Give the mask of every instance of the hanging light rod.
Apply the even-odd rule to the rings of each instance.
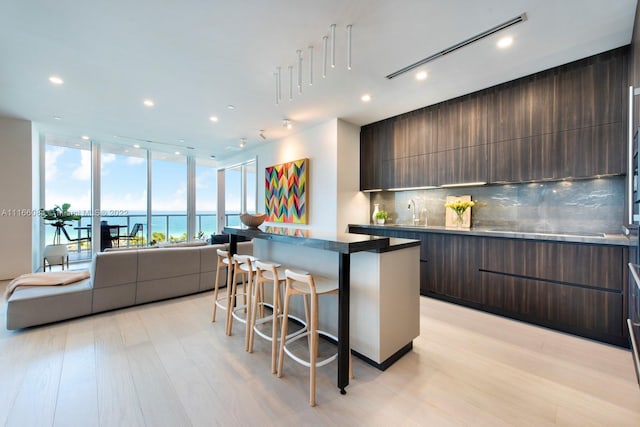
[[[523,12],[522,14],[481,33],[456,44],[437,53],[420,60],[412,64],[390,74],[386,76],[387,79],[391,79],[412,70],[429,62],[453,52],[466,46],[489,36],[497,32],[510,27],[516,24],[527,20],[526,12]]]

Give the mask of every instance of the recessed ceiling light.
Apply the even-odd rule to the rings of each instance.
[[[140,145],[138,144],[134,144],[133,147],[136,148],[140,148]]]
[[[500,48],[506,48],[510,46],[513,42],[513,38],[510,36],[506,36],[497,41],[497,46]]]
[[[49,81],[53,84],[57,85],[61,85],[64,83],[63,79],[58,76],[53,75],[49,77]]]
[[[424,71],[420,71],[417,73],[416,74],[415,78],[418,80],[424,80],[426,79],[428,75],[426,71],[422,70]]]
[[[292,123],[290,119],[285,119],[287,118],[283,119],[283,127],[288,128],[286,129],[291,129],[292,127]]]
[[[81,139],[85,140],[89,140],[90,139],[89,136],[85,135],[83,135],[82,134]]]
[[[178,139],[177,142],[182,143],[186,142],[185,141],[184,139]]]
[[[175,154],[176,155],[180,155],[181,154],[180,151],[175,151],[174,155]]]
[[[240,145],[240,147],[244,148],[246,146],[246,142],[247,142],[246,138],[241,138]]]
[[[209,156],[211,159],[215,159],[217,157],[215,155],[211,155]]]
[[[217,116],[210,116],[209,120],[215,123],[215,122],[219,122],[217,121],[219,120]]]
[[[368,94],[366,94],[362,96],[361,99],[364,102],[369,102],[371,100],[371,96]]]
[[[150,99],[145,99],[143,102],[144,105],[148,107],[153,107],[155,105],[153,101]]]
[[[61,117],[56,115],[57,116],[53,116],[53,119],[56,120],[62,120],[62,119]]]
[[[228,106],[227,104],[227,109],[232,110],[234,110],[236,107],[233,105],[229,104]]]

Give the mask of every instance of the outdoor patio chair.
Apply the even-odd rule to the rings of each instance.
[[[139,246],[142,242],[143,232],[143,223],[135,223],[132,228],[130,233],[127,235],[120,236],[120,239],[127,241],[128,247],[133,241],[135,246]]]

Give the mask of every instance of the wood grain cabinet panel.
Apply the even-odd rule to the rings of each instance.
[[[482,290],[479,285],[479,262],[481,255],[481,240],[462,236],[448,235],[436,235],[430,235],[422,244],[423,255],[420,257],[426,261],[424,267],[424,278],[427,282],[422,286],[429,293],[433,293],[468,302],[482,304]]]
[[[624,121],[626,78],[627,57],[624,49],[618,49],[594,56],[562,66],[558,68],[558,86],[555,109],[556,120],[554,130],[562,131]]]
[[[393,146],[393,120],[388,119],[386,120],[362,127],[360,134],[360,190],[367,190],[384,188],[384,161],[392,157],[391,153]]]
[[[619,246],[588,245],[569,243],[554,243],[539,241],[511,239],[485,238],[481,266],[482,270],[517,276],[547,280],[555,282],[622,291],[624,270],[623,265],[624,248]]]
[[[406,124],[406,137],[408,141],[407,148],[405,152],[407,156],[419,156],[437,151],[438,139],[438,116],[437,109],[428,107],[407,113],[408,120]]]
[[[471,182],[487,182],[489,173],[486,167],[487,161],[487,144],[479,145],[461,148],[444,152],[444,158],[443,162],[439,163],[441,168],[437,176],[438,185]]]
[[[564,286],[549,282],[485,272],[481,276],[485,303],[496,311],[518,319],[524,320],[561,330],[620,345],[624,342],[623,321],[623,294],[592,289]]]
[[[437,109],[438,117],[438,132],[437,136],[438,144],[438,151],[450,150],[464,148],[484,144],[487,142],[487,103],[488,97],[486,93],[482,92],[464,96],[439,104]]]

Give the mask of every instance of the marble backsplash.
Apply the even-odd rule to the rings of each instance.
[[[412,209],[408,207],[411,199],[415,201],[416,213],[420,217],[419,225],[445,226],[445,202],[448,195],[471,195],[476,204],[472,209],[472,227],[493,227],[506,229],[527,231],[620,233],[624,220],[625,177],[617,176],[595,179],[484,186],[459,188],[436,188],[438,189],[371,193],[370,202],[370,215],[373,211],[375,202],[390,214],[387,223],[412,224]]]

